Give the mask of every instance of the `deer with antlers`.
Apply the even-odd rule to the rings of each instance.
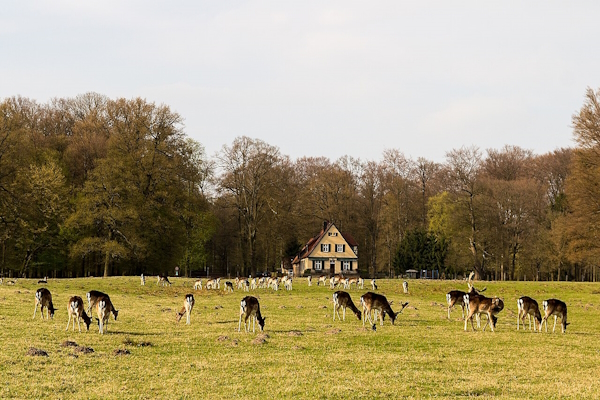
[[[470,273],[467,283],[468,287],[468,292],[457,290],[453,290],[447,293],[446,297],[448,308],[448,319],[450,319],[450,312],[452,308],[456,305],[460,305],[462,312],[462,318],[465,319],[465,309],[466,305],[464,302],[464,296],[467,294],[478,294],[483,292],[488,288],[484,288],[480,290],[476,289],[473,285],[472,280],[475,274],[474,271]],[[479,321],[478,324],[479,327]]]
[[[541,321],[539,327],[539,331],[542,332],[542,327],[545,322],[546,326],[546,332],[548,332],[547,320],[550,316],[554,315],[554,324],[553,328],[552,333],[554,333],[558,317],[562,318],[561,319],[561,326],[563,335],[566,331],[566,327],[570,324],[567,321],[567,305],[563,301],[556,299],[549,299],[542,302],[544,312],[544,316]]]
[[[384,314],[388,314],[391,318],[392,326],[395,322],[396,318],[408,304],[408,302],[402,304],[400,312],[394,313],[386,297],[372,292],[369,292],[360,297],[360,303],[362,306],[362,313],[363,327],[367,318],[371,324],[375,325],[371,319],[371,312],[375,312],[375,324],[377,321],[377,313],[380,312],[381,325],[383,325]]]
[[[496,314],[503,310],[504,306],[503,300],[497,297],[489,298],[479,294],[465,294],[463,300],[467,309],[467,317],[464,324],[464,330],[467,331],[467,324],[470,319],[473,331],[476,331],[473,322],[473,316],[483,313],[487,315],[488,319],[483,329],[484,332],[488,324],[489,324],[493,333],[497,320]]]

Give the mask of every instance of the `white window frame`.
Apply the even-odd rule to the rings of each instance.
[[[343,253],[344,251],[344,245],[342,244],[336,244],[336,252]]]
[[[321,251],[326,253],[330,252],[330,244],[321,244]]]
[[[315,260],[314,263],[314,269],[317,270],[322,270],[322,261],[320,260]]]
[[[342,269],[345,271],[351,270],[351,262],[349,261],[343,261],[342,264]]]

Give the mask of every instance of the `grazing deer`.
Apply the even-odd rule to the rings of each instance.
[[[52,319],[56,310],[53,306],[52,298],[51,294],[49,290],[45,288],[40,288],[36,290],[35,299],[35,304],[33,318],[35,320],[35,316],[38,305],[40,305],[41,318],[44,319],[43,312],[44,306],[47,310],[46,319]]]
[[[89,327],[91,323],[91,319],[84,310],[84,304],[82,298],[78,296],[74,296],[69,299],[67,306],[68,315],[69,319],[65,330],[67,331],[72,318],[73,320],[72,326],[74,331],[75,320],[77,321],[79,332],[81,332],[80,323],[80,319],[83,319],[87,329],[89,332]]]
[[[233,292],[233,283],[229,281],[227,281],[225,282],[224,291],[229,292],[227,291]]]
[[[220,284],[221,278],[219,277],[220,278],[216,278],[216,281],[217,289],[220,289]]]
[[[536,319],[539,325],[541,323],[542,319],[538,304],[535,300],[527,296],[523,296],[517,300],[518,311],[517,324],[517,330],[519,330],[519,326],[520,320],[522,323],[525,330],[525,323],[524,325],[525,316],[527,316],[529,321],[529,328],[531,331],[531,321],[533,316],[533,331],[537,330],[536,329]]]
[[[548,332],[547,320],[549,316],[554,315],[554,324],[553,328],[552,333],[554,333],[556,325],[557,319],[559,316],[561,319],[561,326],[563,335],[566,331],[566,327],[570,324],[567,321],[567,305],[563,301],[556,299],[548,299],[543,302],[544,317],[540,323],[540,327],[539,331],[542,332],[542,327],[545,321],[546,327],[546,332]]]
[[[465,309],[466,305],[464,302],[464,296],[467,294],[479,294],[485,291],[488,288],[484,288],[480,290],[476,289],[472,284],[472,279],[474,275],[474,272],[471,272],[467,284],[469,289],[468,292],[461,291],[457,290],[452,290],[446,294],[446,298],[448,306],[448,319],[450,319],[450,312],[452,308],[456,305],[460,305],[462,310],[462,319],[466,318],[465,317]],[[479,317],[476,317],[478,322],[478,328],[480,323],[479,321]]]
[[[146,280],[144,274],[142,273],[140,277],[141,281],[141,286],[145,286],[145,282]]]
[[[308,276],[307,277],[307,282],[309,287],[312,286],[312,276],[310,275]]]
[[[317,282],[317,286],[320,286],[321,282],[322,283],[324,287],[326,284],[327,276],[325,275],[321,275],[318,280]]]
[[[212,289],[216,289],[217,287],[217,280],[215,279],[211,279],[206,282],[206,288],[207,290]]]
[[[171,282],[169,280],[167,275],[163,275],[159,274],[157,277],[157,285],[161,285],[164,286],[168,285],[171,286]]]
[[[400,314],[404,308],[408,305],[408,302],[402,304],[402,308],[398,313],[394,313],[386,297],[372,292],[369,292],[360,297],[360,304],[362,305],[363,327],[367,318],[372,325],[371,315],[371,311],[375,311],[375,324],[377,320],[377,312],[381,313],[381,325],[383,325],[384,314],[387,313],[390,317],[393,325],[398,314]]]
[[[115,310],[113,304],[108,296],[101,296],[97,298],[96,304],[97,318],[99,329],[100,334],[103,334],[106,329],[107,331],[107,326],[110,314],[112,313],[116,321],[119,310]]]
[[[47,284],[48,282],[48,278],[46,275],[43,279],[39,280],[38,279],[38,284]]]
[[[371,280],[372,290],[377,290],[378,286],[376,284],[376,280],[374,279]]]
[[[258,285],[258,279],[255,277],[250,280],[250,289],[255,290],[257,289]]]
[[[88,312],[91,316],[91,310],[93,306],[94,308],[97,304],[98,299],[104,297],[108,299],[110,302],[110,296],[105,293],[98,291],[94,290],[90,290],[86,295],[88,302]],[[112,313],[115,321],[117,320],[118,312],[119,311],[114,310],[114,306],[111,310]]]
[[[186,324],[189,325],[191,324],[191,313],[194,306],[195,302],[193,294],[187,294],[184,300],[183,307],[180,312],[177,313],[176,321],[179,322],[183,316],[184,315],[186,315]],[[232,282],[228,282],[226,283],[230,283]]]
[[[194,286],[194,290],[202,290],[202,281],[203,280],[199,279],[195,281]]]
[[[287,279],[284,284],[285,289],[289,291],[291,291],[293,287],[293,280],[291,279]]]
[[[467,308],[467,318],[465,319],[464,330],[467,331],[467,324],[470,319],[473,331],[476,331],[473,322],[473,316],[478,313],[483,313],[487,315],[488,319],[483,329],[484,332],[489,323],[490,326],[493,333],[497,320],[496,314],[497,314],[505,307],[502,299],[496,297],[492,298],[489,298],[479,294],[466,294],[463,300]]]
[[[345,321],[346,308],[350,308],[352,310],[359,320],[361,320],[362,314],[354,304],[350,296],[347,292],[341,291],[336,291],[333,295],[333,302],[334,308],[333,317],[333,321],[335,321],[336,313],[340,321],[341,319],[339,313],[340,306],[343,310],[343,320]]]
[[[408,294],[408,283],[409,282],[405,281],[403,283],[403,290],[404,294]]]
[[[241,281],[242,283],[242,287],[243,291],[249,292],[250,284],[249,280],[247,279],[245,279]]]
[[[257,298],[252,296],[246,296],[241,300],[240,307],[240,315],[238,329],[239,333],[241,329],[242,316],[244,319],[244,324],[246,332],[248,332],[250,323],[248,322],[248,318],[252,317],[253,327],[253,332],[255,332],[255,325],[257,320],[261,331],[264,331],[265,319],[261,315],[260,310],[260,306]]]
[[[351,288],[353,284],[358,288],[358,286],[359,278],[353,277],[355,278],[349,278],[347,282],[348,288],[349,289]]]
[[[361,277],[358,278],[357,288],[360,287],[360,289],[364,289],[364,279]]]

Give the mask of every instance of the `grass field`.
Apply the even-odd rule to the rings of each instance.
[[[349,313],[344,322],[332,321],[332,291],[321,286],[307,287],[305,280],[295,279],[292,292],[259,289],[250,293],[260,298],[262,315],[266,317],[266,343],[254,344],[258,334],[238,332],[239,302],[245,294],[239,291],[229,294],[214,290],[194,291],[196,302],[190,326],[175,322],[175,312],[181,308],[184,295],[193,291],[191,279],[174,279],[171,287],[158,287],[155,280],[149,279],[146,286],[140,286],[139,277],[50,280],[46,286],[52,293],[57,311],[53,320],[32,319],[37,280],[18,280],[15,286],[0,285],[0,398],[249,398],[308,398],[331,399],[364,398],[451,398],[474,397],[523,398],[600,398],[600,284],[561,282],[487,282],[487,294],[504,298],[505,308],[500,314],[496,332],[464,332],[459,308],[453,311],[451,321],[447,320],[445,293],[452,289],[466,290],[466,284],[461,281],[409,281],[410,294],[404,295],[399,280],[378,280],[379,292],[394,300],[393,310],[403,301],[411,302],[392,327],[389,318],[374,332]],[[570,324],[565,335],[561,334],[558,325],[556,334],[516,331],[516,298],[526,294],[539,301],[555,297],[567,302]],[[92,288],[108,293],[119,312],[118,321],[110,320],[107,334],[100,336],[95,321],[88,332],[65,331],[67,320],[66,304],[70,296],[78,295],[85,299],[85,293]],[[87,355],[62,345],[67,340],[95,350]],[[27,355],[31,346],[48,352],[48,357]],[[368,290],[349,289],[355,303]],[[115,355],[118,349],[129,349],[130,355]]]

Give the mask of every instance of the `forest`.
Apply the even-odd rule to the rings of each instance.
[[[574,148],[563,148],[541,155],[513,145],[491,150],[465,146],[449,149],[443,163],[405,157],[401,149],[385,149],[379,161],[363,160],[348,155],[336,160],[282,154],[275,145],[241,135],[212,156],[207,154],[202,144],[186,136],[183,117],[168,107],[139,99],[112,99],[94,92],[71,98],[57,98],[43,104],[19,96],[4,99],[0,104],[0,275],[7,277],[71,277],[174,273],[176,267],[182,276],[244,276],[281,269],[328,220],[359,242],[359,269],[364,277],[398,276],[408,269],[437,269],[442,277],[454,278],[474,269],[480,279],[511,280],[597,280],[600,228],[600,92],[587,88],[581,108],[572,117]]]

